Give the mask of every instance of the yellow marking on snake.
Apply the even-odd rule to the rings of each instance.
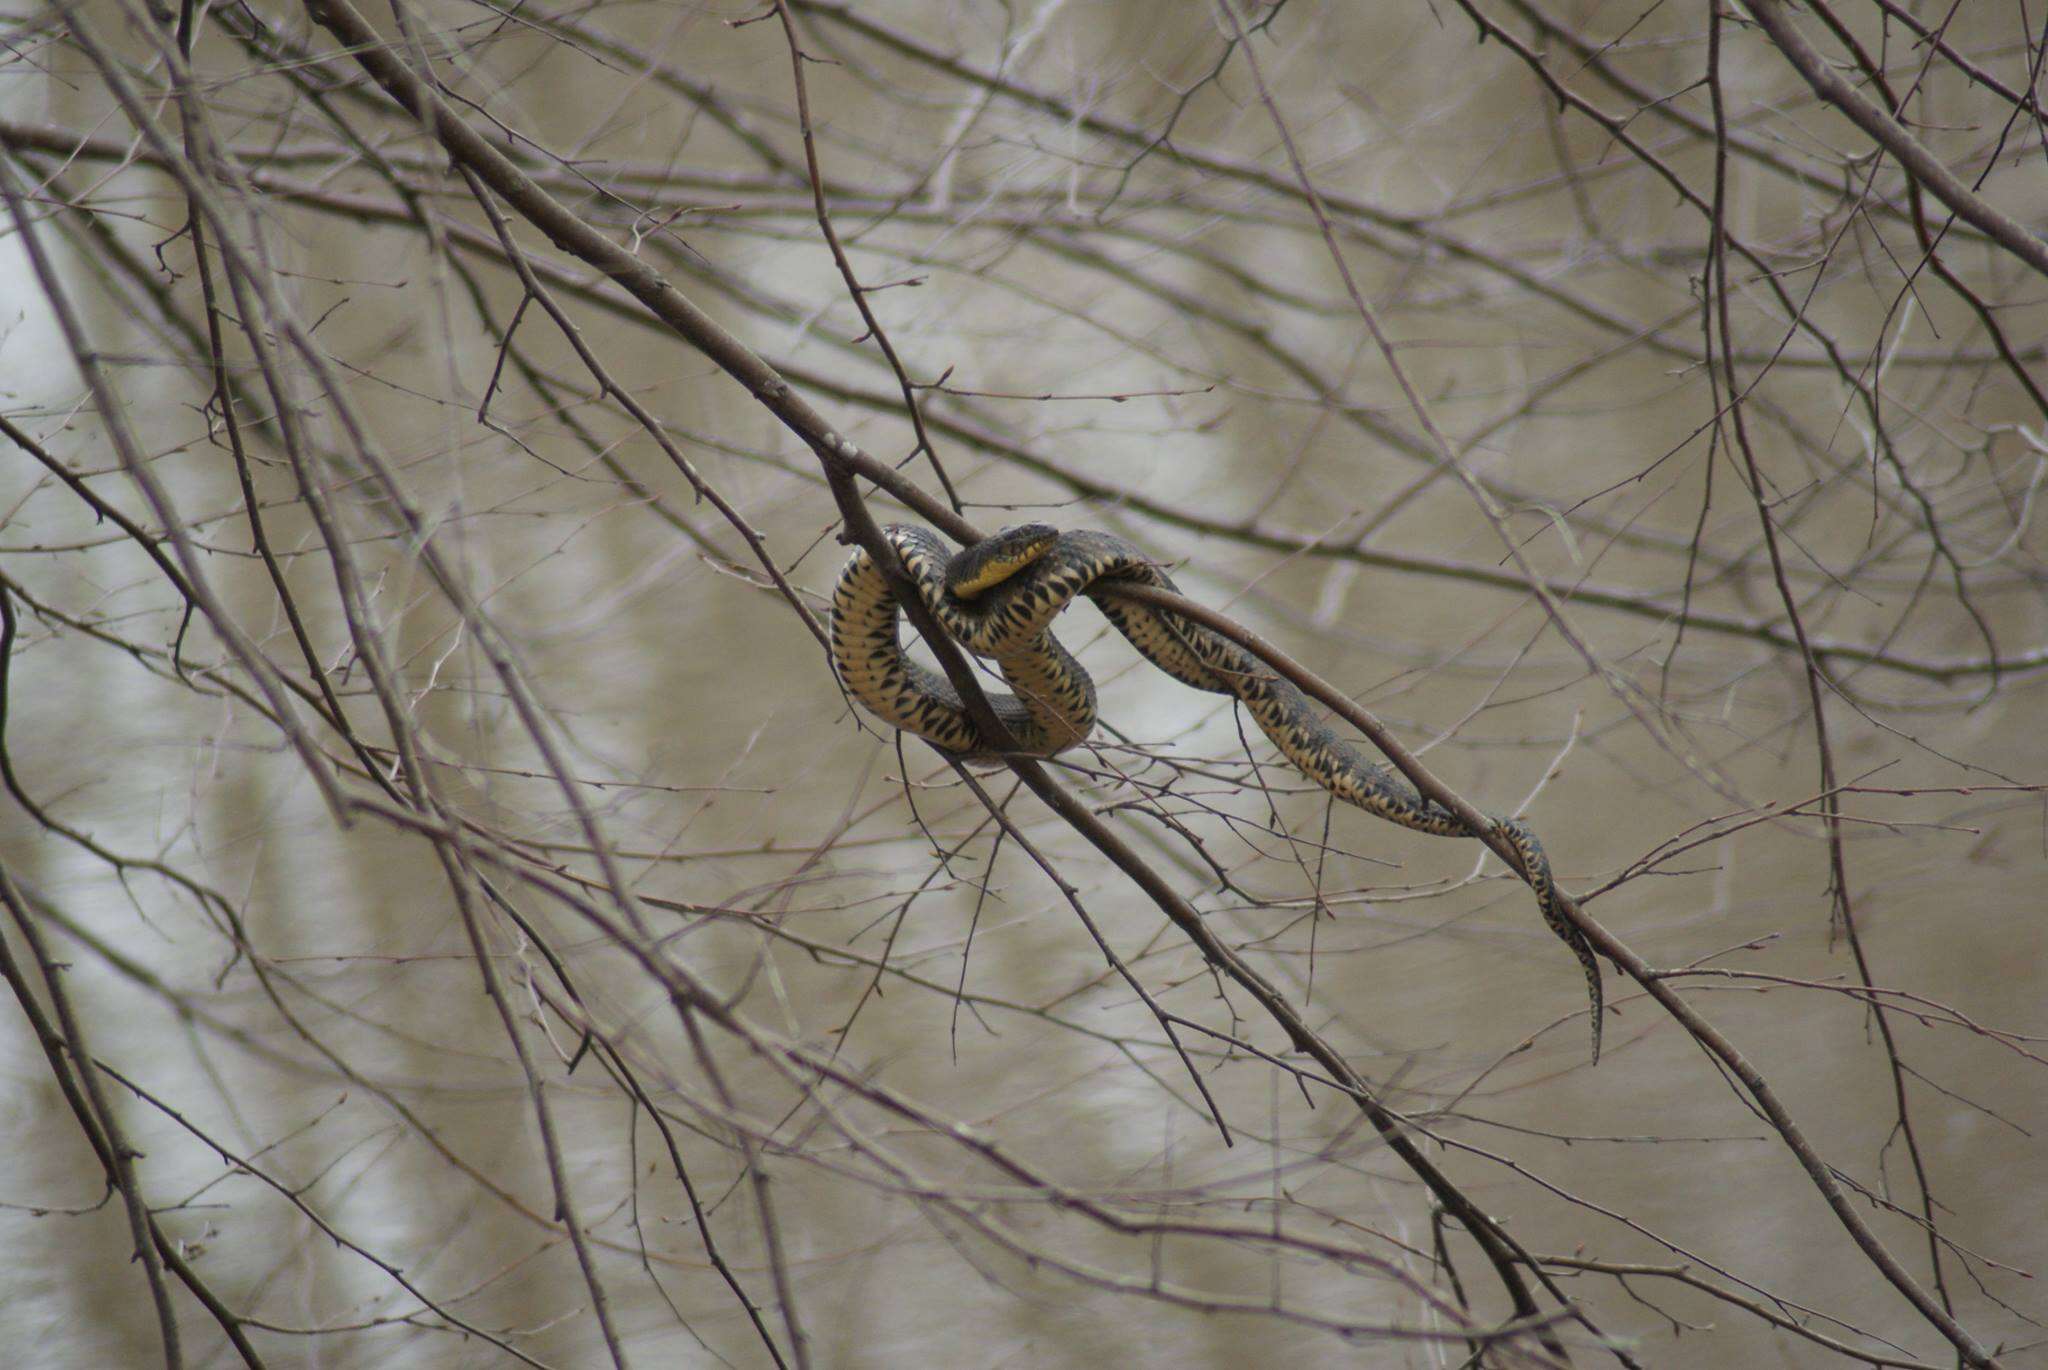
[[[1085,594],[1148,661],[1193,689],[1235,697],[1290,762],[1338,799],[1403,827],[1438,836],[1476,836],[1455,814],[1425,797],[1321,721],[1307,696],[1235,643],[1182,617],[1100,592],[1121,581],[1178,590],[1162,569],[1134,545],[1106,533],[1031,525],[1008,529],[956,554],[928,529],[894,524],[883,533],[918,597],[949,636],[976,656],[992,659],[1015,693],[988,692],[996,713],[1024,754],[1049,756],[1083,742],[1095,724],[1097,703],[1092,677],[1049,632],[1050,624],[1077,595]],[[865,550],[857,550],[843,568],[834,590],[830,640],[834,664],[848,692],[881,720],[963,756],[997,755],[946,678],[906,657],[898,637],[899,608],[883,570]],[[1585,934],[1563,915],[1545,851],[1525,822],[1488,815],[1526,867],[1544,921],[1581,962],[1591,1002],[1592,1061],[1600,1055],[1605,1000],[1597,961]]]

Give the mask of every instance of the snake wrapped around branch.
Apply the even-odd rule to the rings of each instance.
[[[1180,616],[1102,592],[1120,582],[1177,590],[1170,577],[1135,545],[1109,534],[1032,524],[1004,530],[955,554],[929,529],[893,524],[882,531],[911,587],[942,629],[967,651],[994,661],[1015,694],[989,692],[989,702],[1020,753],[1047,757],[1084,742],[1095,725],[1098,701],[1091,676],[1049,631],[1054,618],[1084,593],[1150,663],[1193,689],[1236,697],[1271,741],[1300,771],[1336,798],[1403,827],[1438,836],[1477,836],[1455,813],[1424,796],[1323,723],[1305,693],[1237,644]],[[884,569],[862,548],[848,560],[834,587],[830,639],[834,664],[847,691],[877,718],[962,756],[995,756],[1004,751],[981,731],[948,679],[908,657],[899,639],[899,607]],[[1588,938],[1561,911],[1546,854],[1532,831],[1519,819],[1490,818],[1521,859],[1548,927],[1570,948],[1583,967],[1591,1003],[1593,1061],[1600,1055],[1604,991]]]

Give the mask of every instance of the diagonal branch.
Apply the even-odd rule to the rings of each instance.
[[[1742,0],[1776,46],[1815,91],[1892,154],[1904,168],[1961,218],[1977,227],[2038,272],[2048,276],[2048,245],[2011,217],[1979,197],[1892,115],[1863,97],[1822,56],[1791,21],[1780,0]]]

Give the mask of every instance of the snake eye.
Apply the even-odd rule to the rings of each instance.
[[[1034,559],[1052,546],[1059,538],[1059,529],[1040,522],[1005,527],[985,541],[984,545],[994,544],[1003,548],[1006,556],[1024,560]]]

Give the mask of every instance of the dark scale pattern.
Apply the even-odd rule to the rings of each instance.
[[[918,594],[948,635],[973,654],[993,659],[1016,695],[989,692],[990,702],[1022,752],[1048,756],[1081,743],[1093,729],[1097,705],[1092,678],[1046,629],[1074,592],[1054,600],[1027,601],[1012,595],[992,595],[984,600],[962,600],[946,590],[951,554],[938,538],[923,528],[892,526],[883,530]],[[948,680],[905,656],[898,637],[900,611],[884,574],[863,549],[848,560],[835,587],[831,637],[833,659],[848,692],[885,722],[924,737],[947,750],[969,755],[994,755],[1000,750],[981,734]]]
[[[1048,755],[1083,741],[1095,723],[1096,701],[1092,678],[1050,634],[1048,626],[1076,595],[1088,594],[1114,626],[1153,664],[1191,688],[1236,697],[1290,762],[1340,800],[1410,829],[1438,836],[1473,837],[1465,824],[1323,724],[1306,695],[1236,644],[1192,622],[1100,593],[1109,583],[1135,582],[1178,591],[1171,578],[1136,546],[1106,533],[1032,526],[1007,530],[955,556],[932,532],[895,525],[885,531],[923,600],[946,631],[972,653],[994,659],[1017,694],[990,697],[1024,750]],[[864,551],[854,553],[835,588],[832,637],[834,660],[849,691],[876,715],[952,751],[989,753],[949,682],[904,657],[897,638],[897,608],[883,575]],[[1605,1005],[1598,965],[1588,939],[1562,914],[1544,848],[1521,819],[1490,818],[1522,858],[1547,926],[1569,946],[1584,970],[1592,1009],[1592,1056],[1599,1059]]]

